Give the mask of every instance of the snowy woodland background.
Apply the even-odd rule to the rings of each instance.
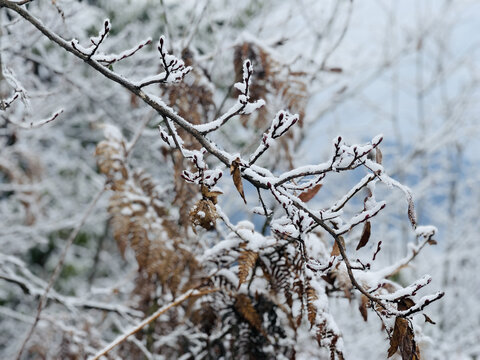
[[[480,83],[480,2],[472,0],[344,1],[205,0],[0,1],[0,359],[82,359],[87,358],[134,359],[386,359],[478,359],[480,355],[480,185]],[[37,18],[46,31],[60,36],[55,44],[31,24]]]

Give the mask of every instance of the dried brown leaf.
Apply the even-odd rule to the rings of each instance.
[[[341,254],[341,253],[336,241],[335,241],[331,252],[331,256],[340,256]],[[343,247],[344,249],[345,247],[345,243],[343,237],[339,236],[339,239]]]
[[[192,227],[195,232],[195,226],[200,226],[207,230],[212,230],[215,226],[218,216],[215,205],[211,200],[205,199],[200,199],[195,205],[189,213],[189,217]]]
[[[423,314],[425,318],[425,322],[427,322],[434,325],[437,323],[433,321],[430,317],[425,314]]]
[[[370,221],[366,221],[364,225],[361,237],[356,249],[357,250],[358,250],[365,246],[368,242],[370,238],[371,232],[371,225]]]
[[[429,245],[437,245],[437,241],[433,239],[428,239],[427,242]]]
[[[403,318],[397,317],[395,320],[394,330],[392,336],[390,340],[390,346],[388,350],[388,358],[394,355],[402,344],[403,340],[407,335],[408,327],[408,321]],[[403,360],[403,355],[402,358]]]
[[[230,166],[230,170],[234,184],[237,190],[246,204],[247,203],[245,197],[244,193],[242,180],[240,168],[240,159],[238,158],[232,162]]]
[[[318,184],[313,187],[303,192],[299,195],[299,199],[303,202],[307,202],[309,201],[315,196],[322,186],[322,184]]]
[[[369,299],[364,295],[361,296],[361,301],[359,306],[359,310],[365,322],[366,321],[368,320],[368,314],[367,307],[369,303]]]
[[[223,194],[223,192],[219,191],[212,191],[206,186],[202,184],[201,189],[202,196],[207,199],[212,201],[215,204],[217,204],[218,200],[217,201],[218,196]]]
[[[398,350],[402,356],[402,360],[416,360],[420,359],[419,352],[415,342],[413,329],[407,319],[398,316],[395,320],[394,330],[390,342],[390,347],[388,350],[388,357],[393,356]],[[402,298],[398,305],[398,310],[403,311],[415,305],[414,301],[409,298]]]
[[[398,306],[398,310],[403,311],[407,310],[413,306],[415,305],[415,303],[411,298],[405,297],[401,299],[400,300]]]

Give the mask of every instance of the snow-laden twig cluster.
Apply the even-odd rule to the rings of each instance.
[[[152,76],[147,77],[136,83],[136,85],[140,88],[153,84],[157,83],[168,84],[177,83],[181,81],[191,70],[191,66],[186,66],[183,60],[179,59],[173,55],[169,54],[166,49],[166,41],[164,36],[161,36],[159,40],[157,48],[160,55],[160,57],[164,71],[162,73]]]
[[[300,166],[288,171],[275,171],[255,164],[278,138],[282,137],[299,122],[299,116],[282,109],[275,115],[268,129],[258,140],[258,147],[250,154],[237,154],[221,148],[208,137],[235,116],[251,114],[265,104],[263,100],[251,100],[253,65],[249,59],[243,62],[242,81],[233,85],[240,93],[232,107],[214,121],[194,125],[188,118],[181,116],[159,98],[141,90],[150,84],[177,84],[193,69],[166,51],[165,37],[160,37],[157,47],[164,72],[134,82],[115,72],[109,65],[133,55],[151,41],[146,40],[130,50],[108,55],[97,53],[111,30],[110,21],[106,19],[97,37],[90,38],[90,47],[84,47],[75,39],[67,43],[21,6],[12,1],[0,0],[0,5],[15,11],[50,39],[85,62],[107,78],[121,85],[142,100],[164,118],[159,128],[161,140],[172,150],[178,150],[183,158],[189,161],[191,168],[182,170],[181,177],[189,183],[196,184],[202,197],[190,214],[194,226],[221,231],[214,221],[221,218],[229,232],[222,241],[199,256],[192,255],[187,243],[176,244],[169,254],[185,250],[192,263],[197,262],[205,274],[202,285],[207,290],[189,290],[176,299],[173,290],[171,301],[155,313],[97,353],[96,358],[103,355],[167,311],[192,296],[209,295],[221,288],[238,315],[270,343],[274,337],[268,334],[250,295],[262,296],[278,306],[279,311],[288,311],[290,325],[295,331],[301,325],[304,312],[319,344],[329,348],[333,357],[342,358],[343,341],[340,330],[329,312],[325,281],[335,289],[341,289],[350,300],[352,291],[361,296],[364,313],[369,307],[382,318],[392,317],[412,330],[406,319],[442,297],[444,293],[437,293],[414,300],[418,291],[429,284],[431,277],[424,277],[403,288],[387,279],[412,261],[423,247],[434,242],[435,228],[417,226],[411,191],[385,173],[379,148],[384,136],[378,135],[366,144],[349,144],[340,136],[334,139],[332,156],[323,163]],[[347,252],[348,240],[356,239],[353,230],[363,224],[363,230],[356,250],[365,246],[371,235],[371,222],[386,207],[386,201],[376,201],[375,188],[379,183],[399,188],[405,193],[408,204],[408,216],[417,236],[425,238],[419,245],[411,247],[409,256],[387,268],[373,271],[370,263],[363,263]],[[256,189],[263,213],[270,221],[271,236],[258,233],[250,222],[233,225],[217,203],[217,197],[223,193],[215,188],[228,169],[241,198],[247,203],[242,182],[247,181]],[[124,141],[119,131],[97,150],[97,155],[104,156],[106,165],[100,172],[119,183],[111,188],[118,193],[114,199],[123,219],[143,216],[156,225],[156,231],[169,222],[160,220],[162,211],[151,205],[150,211],[125,211],[125,198],[129,195],[122,182],[133,181],[125,165],[125,155],[119,168],[111,164],[118,160],[110,151],[109,142]],[[325,178],[337,173],[346,173],[359,168],[367,173],[354,187],[332,204],[312,205],[308,204],[322,185]],[[155,266],[165,260],[162,245],[149,240],[146,226],[135,228],[137,237],[128,232],[133,224],[121,228],[123,238],[130,239],[140,267]],[[361,191],[367,193],[362,209],[355,209],[352,217],[345,215],[344,210]],[[34,329],[49,290],[58,275],[54,275],[43,294],[36,320],[24,343],[24,347]],[[185,140],[186,135],[198,141],[198,147],[190,149]],[[150,261],[145,249],[156,249],[158,257]],[[276,205],[268,210],[263,199],[267,195]],[[146,273],[161,277],[161,272],[148,268]],[[414,341],[410,331],[403,334],[407,341]],[[65,257],[64,253],[55,272],[57,274]],[[381,249],[378,242],[372,261]],[[330,239],[323,244],[320,238],[325,236]],[[277,291],[274,296],[268,291],[269,287]],[[65,251],[75,238],[72,234]],[[369,158],[376,151],[375,161]],[[89,214],[88,209],[80,226]],[[211,163],[215,163],[216,168],[210,169]]]

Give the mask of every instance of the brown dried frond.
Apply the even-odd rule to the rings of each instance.
[[[262,327],[262,322],[261,318],[259,314],[255,308],[249,296],[245,294],[237,294],[235,297],[235,301],[234,306],[236,311],[256,330],[267,338],[267,334],[265,332]]]
[[[238,274],[239,282],[239,286],[240,288],[241,284],[245,282],[251,269],[255,266],[257,260],[259,255],[258,252],[257,252],[250,250],[245,250],[240,253],[240,255],[238,259],[239,269]]]
[[[319,299],[318,298],[318,297],[314,289],[314,288],[309,285],[307,285],[306,290],[307,310],[308,316],[308,320],[311,326],[312,327],[316,325],[317,319],[317,308],[314,302]]]
[[[43,173],[42,161],[34,154],[26,151],[17,150],[13,151],[6,150],[1,154],[3,155],[0,159],[0,174],[3,174],[9,183],[16,185],[33,185],[41,180]],[[20,188],[14,191],[16,197],[23,206],[25,211],[24,223],[29,226],[35,224],[40,211],[39,206],[41,202],[42,195],[38,191],[32,190],[24,190]]]
[[[293,303],[292,295],[297,294],[298,298],[302,299],[303,295],[303,280],[301,280],[303,269],[303,260],[300,251],[294,246],[289,244],[287,247],[281,245],[277,246],[267,253],[262,254],[259,264],[261,267],[265,277],[268,279],[270,287],[274,293],[283,292],[289,307],[291,307]]]
[[[108,210],[112,217],[110,224],[113,230],[113,235],[123,256],[128,245],[134,251],[140,274],[145,275],[139,278],[159,283],[175,294],[179,287],[185,285],[191,285],[194,280],[193,276],[200,268],[193,254],[178,246],[180,235],[177,227],[172,220],[166,218],[168,212],[163,203],[157,186],[149,175],[143,171],[132,171],[126,162],[125,141],[118,131],[109,127],[110,133],[114,135],[109,137],[98,145],[96,153],[100,171],[106,175],[114,193],[111,198]]]
[[[100,173],[104,174],[107,178],[107,181],[113,190],[118,190],[122,189],[125,182],[129,177],[126,164],[125,163],[126,152],[125,141],[116,139],[108,139],[100,142],[96,148],[95,155],[97,159],[97,163]]]
[[[128,238],[130,222],[128,217],[119,215],[114,215],[110,221],[110,225],[113,231],[113,236],[116,242],[120,252],[123,258],[125,258],[125,251],[129,242]]]

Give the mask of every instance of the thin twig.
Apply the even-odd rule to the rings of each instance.
[[[133,149],[142,135],[144,130],[152,118],[154,113],[150,112],[148,112],[144,117],[141,124],[140,125],[137,129],[131,141],[127,144],[126,154],[127,160]]]
[[[79,232],[85,223],[88,217],[93,210],[96,204],[105,191],[105,187],[103,187],[94,197],[85,211],[80,221],[71,233],[63,249],[57,264],[47,286],[38,303],[35,319],[23,342],[21,347],[16,357],[17,360],[20,359],[26,345],[34,332],[40,318],[40,316],[48,296],[48,294],[57,279],[64,264],[68,250],[73,243]]]
[[[174,301],[162,307],[150,316],[145,319],[137,325],[128,331],[118,337],[108,345],[104,348],[95,354],[90,360],[98,360],[102,356],[106,354],[115,347],[123,342],[130,336],[138,332],[144,327],[155,320],[160,316],[170,309],[180,304],[193,296],[202,296],[214,292],[218,291],[218,289],[210,289],[199,291],[196,289],[191,289],[179,297]]]
[[[70,43],[62,39],[56,34],[48,29],[37,19],[27,11],[11,2],[6,0],[0,0],[0,6],[4,6],[9,8],[16,12],[37,28],[46,36],[69,52],[81,59],[103,75],[113,81],[121,85],[132,93],[137,95],[146,103],[160,114],[170,120],[176,125],[182,128],[191,135],[210,153],[227,166],[230,166],[231,160],[228,153],[221,150],[205,136],[205,131],[201,131],[185,119],[174,112],[162,103],[156,100],[155,96],[150,96],[139,88],[141,87],[131,82],[124,77],[111,71],[72,47]],[[246,168],[242,173],[242,177],[248,181],[258,189],[266,189],[283,187],[285,183],[300,177],[304,177],[308,175],[317,175],[333,171],[350,170],[365,164],[358,161],[367,154],[359,154],[355,153],[351,163],[340,168],[333,169],[335,158],[331,164],[325,168],[318,168],[313,171],[308,167],[295,172],[286,173],[271,184],[266,180],[266,176],[262,176],[259,169]],[[335,240],[345,263],[348,274],[353,286],[355,287],[370,300],[376,303],[383,308],[386,308],[382,301],[372,295],[363,288],[354,277],[353,270],[339,235],[300,201],[291,198],[295,206],[309,214],[310,217],[330,234]],[[372,146],[370,150],[375,148],[379,142]],[[242,159],[242,163],[246,163]]]

